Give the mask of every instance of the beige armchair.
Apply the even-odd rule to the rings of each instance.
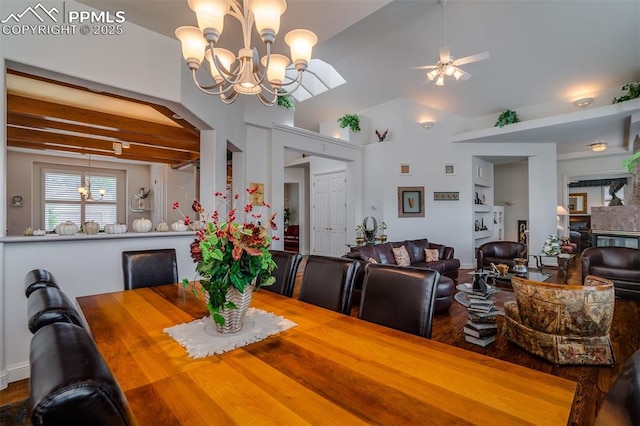
[[[595,276],[588,276],[583,286],[552,284],[533,281],[518,277],[511,279],[517,301],[509,301],[504,304],[505,319],[503,325],[503,335],[510,341],[530,352],[556,364],[611,365],[615,362],[609,334],[614,312],[614,287],[611,281]]]

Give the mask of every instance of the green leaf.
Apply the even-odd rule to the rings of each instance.
[[[637,163],[638,159],[640,159],[640,150],[636,152],[630,157],[625,159],[622,164],[622,167],[627,169],[630,173],[632,173],[636,163]]]

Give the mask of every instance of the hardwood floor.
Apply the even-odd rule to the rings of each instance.
[[[611,330],[611,337],[616,358],[616,366],[606,367],[556,366],[540,358],[534,356],[502,338],[499,332],[496,343],[484,348],[464,342],[462,327],[467,318],[466,309],[454,301],[448,313],[435,315],[433,322],[433,339],[448,344],[483,354],[577,382],[578,386],[571,421],[571,425],[592,425],[599,409],[607,393],[624,363],[636,350],[640,349],[640,302],[631,300],[616,299],[613,324]],[[0,405],[18,402],[28,398],[28,380],[11,383],[8,389],[0,392]],[[581,284],[581,261],[577,257],[569,270],[568,284]],[[297,273],[294,297],[298,297],[304,266],[304,258]],[[471,277],[466,274],[470,270],[460,270],[459,282],[469,282]],[[562,282],[562,277],[555,271],[549,282]],[[352,311],[352,315],[357,316],[357,307]],[[504,291],[503,298],[509,296]]]

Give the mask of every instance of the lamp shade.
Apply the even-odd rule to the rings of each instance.
[[[220,34],[222,33],[224,25],[224,18],[230,9],[230,0],[188,0],[189,7],[195,12],[200,30],[203,31],[208,28],[216,30]]]
[[[303,29],[297,29],[291,31],[285,35],[285,43],[291,48],[291,58],[295,64],[302,63],[306,64],[310,61],[313,47],[317,44],[318,38],[313,32]]]
[[[177,28],[175,32],[176,37],[181,41],[183,58],[188,62],[190,60],[196,60],[198,64],[202,62],[205,52],[206,42],[202,35],[201,31],[198,28],[190,26],[182,26]]]
[[[569,215],[569,212],[562,206],[558,205],[556,210],[557,216],[562,216]]]
[[[262,34],[264,30],[272,30],[276,34],[278,33],[280,26],[280,17],[285,11],[287,6],[285,0],[250,0],[248,4],[249,10],[253,13],[256,27],[259,34]]]
[[[215,54],[218,58],[219,62],[229,71],[231,71],[230,69],[235,60],[235,55],[228,50],[221,48],[215,48]],[[205,56],[208,61],[209,61],[211,74],[217,84],[224,79],[223,78],[214,63],[212,55],[211,50],[207,49]]]
[[[267,78],[271,84],[281,85],[284,82],[286,69],[290,62],[289,58],[283,55],[277,54],[271,54],[269,61],[269,66],[267,70]],[[262,65],[266,67],[267,58],[265,55],[261,60]]]

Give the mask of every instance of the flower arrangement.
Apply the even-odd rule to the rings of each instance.
[[[559,238],[554,234],[549,234],[549,237],[545,241],[542,250],[543,253],[550,256],[554,256],[561,253],[561,247]]]
[[[228,289],[234,288],[241,293],[245,292],[245,287],[255,285],[254,291],[263,286],[271,285],[276,280],[271,274],[276,265],[272,258],[269,250],[272,238],[268,232],[268,228],[278,229],[274,222],[275,212],[266,221],[266,225],[261,225],[259,221],[263,218],[261,209],[271,207],[265,202],[256,211],[250,201],[238,212],[239,195],[235,194],[232,207],[225,218],[220,218],[219,209],[227,200],[227,196],[217,191],[216,196],[216,208],[209,218],[199,201],[193,200],[192,209],[204,223],[203,228],[197,231],[195,241],[190,244],[191,257],[196,265],[196,271],[200,277],[200,287],[195,286],[195,281],[182,280],[183,288],[190,288],[197,297],[201,292],[207,300],[207,306],[215,323],[221,326],[225,326],[225,319],[221,313],[223,309],[237,309],[236,305],[227,300]],[[188,226],[192,220],[180,211],[178,202],[175,202],[172,208],[179,211]],[[246,189],[249,198],[258,188]],[[242,216],[242,221],[236,219],[239,212]]]

